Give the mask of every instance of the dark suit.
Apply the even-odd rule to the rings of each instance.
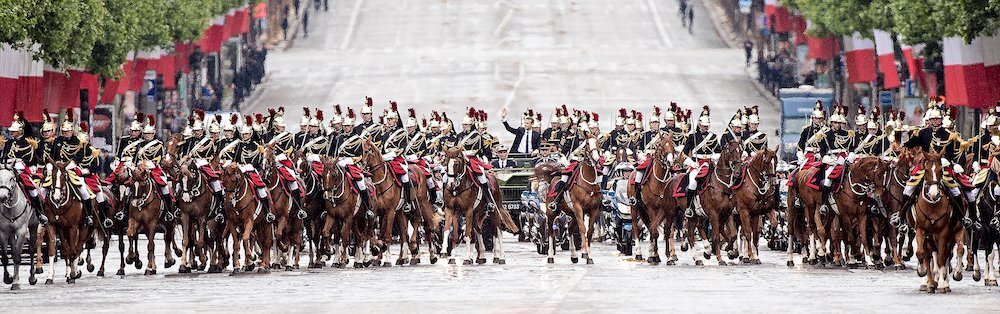
[[[507,159],[506,159],[504,164],[501,164],[501,160],[497,159],[493,160],[490,164],[495,168],[514,168],[519,167],[519,166],[515,160],[509,158]]]
[[[510,126],[508,122],[504,119],[503,124],[507,131],[515,135],[515,138],[511,147],[511,152],[516,153],[522,153],[527,154],[539,148],[541,140],[541,135],[539,132],[532,130],[528,133],[526,131],[523,127],[514,128]],[[530,135],[530,151],[524,151],[525,142],[524,144],[526,133]]]

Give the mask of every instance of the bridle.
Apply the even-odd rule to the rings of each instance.
[[[776,175],[773,167],[768,167],[764,160],[771,161],[771,165],[774,165],[776,161],[776,156],[769,151],[765,153],[759,153],[754,156],[747,167],[749,169],[753,169],[755,165],[759,165],[760,171],[747,173],[747,181],[749,181],[754,188],[755,193],[762,196],[767,195],[772,186],[773,181]],[[755,174],[761,179],[758,180],[753,179]],[[765,156],[765,155],[769,156],[766,159],[760,156]]]
[[[146,188],[143,193],[138,193],[134,195],[147,195],[143,198],[141,203],[135,203],[131,206],[135,208],[139,211],[142,211],[145,207],[152,203],[156,197],[153,190],[154,182],[151,174],[146,173],[146,178],[142,180]],[[140,191],[140,180],[132,180],[132,191]],[[147,171],[149,170],[140,169],[136,171]]]
[[[15,190],[17,183],[12,179],[9,184],[0,185],[0,190],[5,191],[8,196],[5,201],[2,202],[3,207],[7,209],[11,209],[19,205],[23,202],[27,201],[22,199],[24,198],[17,195],[18,191]],[[0,216],[10,222],[14,222],[24,215],[28,210],[29,206],[22,206],[22,210],[16,216],[12,217],[7,215],[7,210],[0,211]],[[13,179],[13,171],[6,169],[1,170],[4,171],[11,172]]]

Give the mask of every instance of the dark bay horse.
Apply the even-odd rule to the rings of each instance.
[[[83,275],[77,268],[78,262],[88,237],[91,233],[91,228],[85,224],[85,217],[84,206],[79,196],[75,196],[78,192],[74,185],[70,183],[71,177],[66,168],[67,164],[60,162],[51,162],[46,165],[47,193],[43,206],[43,210],[49,221],[47,228],[51,228],[50,235],[54,234],[60,241],[60,253],[66,265],[66,282],[72,284]],[[53,284],[55,262],[51,262],[48,277],[45,284]],[[48,255],[52,261],[56,255],[56,249],[55,245],[50,245]],[[83,184],[83,177],[76,177]],[[95,202],[92,198],[89,202]]]
[[[285,270],[299,269],[300,253],[303,247],[303,238],[304,218],[309,218],[307,212],[301,208],[294,198],[301,198],[303,193],[301,187],[305,185],[300,180],[296,181],[300,189],[295,191],[296,195],[286,186],[285,179],[279,171],[277,163],[274,157],[274,148],[269,145],[265,148],[265,156],[261,171],[262,177],[267,185],[267,189],[271,197],[271,212],[275,215],[274,230],[274,243],[272,253],[279,260],[268,266],[275,270],[284,267]],[[294,154],[288,157],[292,160],[299,159],[299,154]],[[259,248],[263,250],[272,248]]]
[[[134,263],[136,269],[142,268],[142,263],[139,258],[138,247],[138,234],[143,231],[147,238],[147,265],[144,275],[156,275],[155,252],[155,236],[157,227],[160,223],[160,218],[166,208],[164,201],[159,195],[158,186],[153,177],[153,173],[141,163],[132,171],[130,189],[134,195],[128,200],[128,223],[127,234],[132,244],[131,250],[126,258],[126,263]],[[169,254],[170,249],[169,244],[164,251]],[[170,240],[165,232],[164,237]]]
[[[878,157],[870,156],[857,159],[845,166],[846,170],[841,179],[839,189],[832,193],[835,203],[837,215],[840,222],[841,231],[834,231],[834,235],[840,233],[844,235],[845,248],[849,249],[850,256],[847,265],[865,264],[864,254],[869,254],[875,263],[882,264],[881,255],[873,251],[872,244],[868,239],[870,217],[868,208],[877,207],[876,202],[882,198],[876,194],[884,192],[875,188],[886,180],[887,165]],[[837,246],[841,244],[837,241],[832,241],[831,246]],[[839,256],[835,258],[835,263],[843,258]]]
[[[349,247],[353,240],[354,245],[355,259],[354,267],[359,268],[363,267],[369,252],[370,243],[374,235],[374,220],[365,218],[358,192],[369,193],[370,190],[358,191],[352,187],[354,183],[345,168],[330,160],[324,160],[325,164],[322,180],[322,190],[326,213],[321,237],[331,239],[331,243],[339,242],[339,246],[335,247],[332,266],[340,268],[346,267],[348,263]]]
[[[724,244],[732,245],[734,241],[736,228],[732,219],[733,210],[736,206],[734,198],[735,194],[732,188],[736,182],[738,173],[741,169],[742,165],[741,157],[743,152],[742,144],[736,140],[728,143],[719,143],[724,146],[717,163],[711,169],[707,179],[707,185],[698,197],[700,201],[704,216],[708,221],[711,231],[708,240],[720,266],[728,265],[723,259],[722,252]],[[739,257],[735,248],[730,248],[728,254],[731,259]],[[709,258],[709,252],[700,255],[696,252],[695,257],[699,259],[702,255]],[[700,228],[703,224],[695,223],[694,228]],[[695,232],[691,231],[688,237],[693,237]],[[692,221],[689,218],[689,227]],[[698,216],[703,216],[699,212]]]
[[[485,193],[491,193],[497,204],[502,204],[503,200],[502,195],[496,185],[496,177],[488,171],[485,174],[491,186],[485,190],[476,182],[468,161],[459,147],[451,147],[446,150],[444,162],[447,168],[445,175],[445,180],[443,197],[445,214],[442,241],[449,241],[448,245],[442,243],[441,248],[447,248],[447,254],[449,258],[449,264],[455,264],[455,257],[452,251],[456,246],[460,239],[459,233],[462,228],[461,220],[465,222],[463,239],[467,246],[467,253],[463,265],[470,265],[474,263],[483,264],[487,261],[484,257],[485,248],[482,237],[484,221],[488,218],[492,219],[494,230],[494,263],[499,264],[505,264],[505,258],[502,246],[502,231],[506,230],[516,234],[519,229],[507,210],[499,209],[489,212],[487,205],[489,196]],[[474,236],[477,242],[476,248],[477,254],[474,260],[472,254],[473,248],[472,241]]]
[[[232,255],[233,275],[243,271],[253,271],[255,266],[252,261],[255,247],[260,248],[261,257],[260,262],[261,267],[257,268],[257,273],[269,273],[269,267],[271,260],[271,248],[273,240],[273,226],[265,220],[260,199],[256,197],[253,185],[241,171],[238,164],[232,163],[223,167],[222,184],[225,191],[225,198],[224,209],[228,228],[227,233],[232,236]],[[245,262],[242,270],[240,264],[240,250],[242,246]]]
[[[637,245],[636,260],[643,260],[641,246],[639,246],[642,230],[636,227],[640,222],[646,226],[649,231],[649,253],[647,261],[651,264],[656,264],[660,262],[658,246],[661,224],[663,228],[664,238],[667,246],[665,254],[670,254],[666,264],[671,266],[677,262],[673,232],[675,225],[675,218],[684,204],[684,200],[673,197],[670,182],[674,160],[676,153],[673,141],[669,140],[668,133],[662,133],[659,140],[654,143],[655,150],[649,157],[649,165],[646,171],[646,177],[640,189],[641,196],[636,197],[635,184],[628,184],[627,193],[630,200],[635,198],[636,202],[631,206],[632,220],[633,226],[631,235]],[[635,180],[634,174],[630,180]]]
[[[741,242],[745,248],[746,256],[745,261],[754,264],[761,264],[758,255],[758,245],[762,226],[761,217],[770,213],[777,207],[778,193],[776,182],[776,172],[777,162],[776,151],[765,148],[760,150],[744,164],[742,182],[735,192],[735,204],[739,219],[743,242]]]
[[[578,262],[574,234],[579,234],[582,241],[582,257],[587,264],[593,264],[590,247],[596,223],[602,209],[601,198],[601,172],[603,166],[600,162],[599,148],[596,143],[596,139],[590,138],[585,142],[584,155],[577,165],[577,169],[571,176],[564,191],[565,195],[559,203],[555,204],[555,210],[548,210],[546,214],[547,218],[546,238],[549,242],[549,252],[547,262],[554,263],[555,235],[551,227],[560,212],[569,215],[576,225],[570,225],[570,252],[571,262]],[[547,182],[554,186],[559,179],[557,169],[551,164],[543,163],[535,166],[534,174],[537,180]],[[555,200],[547,200],[548,203]]]

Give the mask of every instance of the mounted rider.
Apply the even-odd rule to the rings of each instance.
[[[861,130],[865,130],[862,137],[857,137],[857,146],[854,151],[858,156],[873,156],[882,158],[886,160],[884,154],[890,150],[890,136],[892,129],[887,125],[884,133],[880,130],[878,121],[881,116],[879,112],[879,106],[875,106],[871,115],[862,120],[860,114],[856,120],[858,128],[859,135]]]
[[[390,110],[386,115],[385,131],[382,138],[382,158],[386,163],[388,170],[392,172],[396,181],[400,183],[403,193],[401,196],[404,200],[403,211],[408,212],[415,206],[416,201],[412,191],[413,184],[410,180],[409,167],[407,161],[403,156],[404,150],[407,147],[409,138],[406,131],[401,127],[399,122],[398,105],[395,101],[390,101]]]
[[[822,204],[820,208],[820,213],[826,213],[833,202],[830,198],[830,194],[833,188],[833,179],[839,177],[846,162],[855,160],[856,156],[853,152],[855,147],[855,138],[853,132],[845,129],[847,123],[846,114],[849,109],[845,106],[838,105],[831,116],[830,121],[830,129],[821,135],[819,143],[819,153],[822,157],[822,164],[820,168],[824,175],[820,188],[822,195]]]
[[[554,210],[558,203],[562,202],[569,187],[571,178],[575,173],[580,161],[588,157],[587,155],[592,152],[596,153],[598,147],[595,139],[585,134],[586,130],[586,125],[581,125],[576,133],[581,134],[575,140],[576,143],[568,144],[573,149],[557,162],[563,165],[568,165],[560,171],[560,178],[554,186],[553,185],[546,197],[551,200],[548,204],[549,209]],[[598,171],[596,180],[599,184],[602,180],[602,173]],[[598,161],[600,156],[589,156]]]
[[[367,135],[361,134],[364,132],[354,133],[354,125],[355,113],[353,108],[348,108],[348,115],[344,118],[342,126],[349,137],[345,138],[335,155],[337,159],[337,165],[346,169],[349,179],[353,181],[361,201],[359,209],[365,211],[366,218],[370,219],[376,216],[371,209],[370,200],[371,195],[365,180],[365,173],[355,163],[363,157],[363,143]]]
[[[371,126],[374,124],[372,117],[373,117],[373,99],[366,96],[366,103],[362,106],[361,111],[361,121],[358,125],[353,128],[353,133],[359,135],[361,134]],[[356,118],[352,118],[352,120],[356,120]]]
[[[1000,160],[996,159],[1000,151],[1000,130],[998,130],[998,124],[1000,120],[997,115],[996,108],[991,108],[988,113],[982,124],[983,134],[973,139],[971,145],[973,160],[971,167],[975,176],[973,182],[977,191],[986,186],[985,184],[996,180],[1000,166]],[[991,192],[995,197],[1000,197],[1000,185],[995,185]]]
[[[721,137],[719,144],[719,146],[724,147],[731,142],[736,142],[742,145],[743,141],[744,131],[743,129],[745,124],[744,122],[745,118],[742,109],[738,109],[734,116],[730,120],[727,128],[725,133]]]
[[[205,115],[201,109],[197,109],[194,115],[189,116],[189,126],[192,132],[192,137],[186,140],[181,148],[180,156],[184,156],[190,159],[206,178],[213,195],[214,212],[221,213],[223,205],[223,190],[218,170],[214,168],[210,162],[216,157],[217,153],[216,142],[210,137],[204,136],[203,122]]]
[[[497,209],[497,205],[493,199],[492,193],[489,193],[490,189],[489,182],[485,173],[486,170],[492,169],[491,165],[481,159],[485,154],[485,149],[482,135],[474,128],[470,128],[469,132],[458,142],[459,146],[463,149],[463,153],[469,162],[468,168],[472,172],[476,182],[484,193],[488,195],[487,200],[487,210],[490,211]],[[481,119],[486,119],[474,108],[470,108],[469,112],[466,118],[471,121],[477,121]],[[451,178],[454,180],[459,180],[462,178]]]
[[[284,108],[280,106],[278,110],[269,109],[269,117],[267,120],[268,125],[266,138],[270,138],[266,145],[273,149],[273,156],[278,179],[287,191],[292,202],[292,207],[299,209],[297,215],[303,220],[305,212],[302,209],[301,202],[302,192],[299,188],[298,181],[298,175],[292,162],[288,155],[292,153],[295,149],[295,140],[293,134],[288,132],[284,120]]]
[[[744,149],[748,154],[749,157],[754,157],[758,152],[767,148],[768,146],[768,139],[767,134],[759,130],[760,119],[758,106],[755,106],[748,108],[746,119],[747,123],[746,124],[747,129],[744,132],[743,141]]]
[[[925,152],[939,152],[942,156],[941,164],[944,169],[942,182],[946,185],[951,206],[956,209],[955,213],[963,218],[962,222],[963,226],[970,226],[972,221],[969,217],[965,202],[961,202],[962,189],[966,190],[965,196],[969,202],[975,202],[974,192],[968,184],[967,179],[962,173],[964,169],[957,163],[952,162],[957,160],[960,143],[959,134],[948,131],[942,124],[943,120],[942,107],[944,106],[943,99],[939,98],[931,101],[925,114],[926,123],[924,127],[914,131],[904,144],[905,148],[910,149],[918,147]],[[907,208],[913,204],[914,200],[913,195],[925,172],[920,165],[915,165],[903,191],[903,208]]]
[[[671,102],[671,108],[663,113],[664,125],[662,129],[663,132],[670,134],[670,139],[673,143],[675,147],[683,147],[683,142],[685,139],[687,134],[677,124],[678,115],[680,109],[675,102]]]
[[[634,185],[637,202],[641,202],[641,188],[645,178],[646,173],[653,161],[652,154],[655,150],[654,141],[664,137],[663,139],[673,141],[675,132],[680,133],[680,129],[673,125],[675,117],[671,111],[667,111],[663,119],[669,119],[670,123],[670,128],[659,129],[658,122],[661,118],[660,107],[654,107],[654,114],[650,121],[650,130],[645,132],[642,138],[640,146],[642,150],[639,154],[639,163],[636,168],[634,177],[632,182]],[[665,157],[672,163],[676,156],[671,154]],[[670,138],[666,138],[669,134]]]
[[[236,159],[235,145],[237,145],[238,141],[235,135],[236,131],[236,126],[239,120],[239,115],[236,113],[231,113],[229,119],[223,121],[222,129],[225,136],[216,143],[217,151],[219,156],[220,162],[232,161]]]
[[[407,163],[417,165],[423,172],[425,176],[431,203],[437,205],[444,205],[440,201],[437,194],[439,188],[429,170],[430,166],[428,159],[428,141],[426,135],[422,132],[417,124],[416,115],[414,109],[409,108],[409,117],[404,124],[407,138],[406,145],[403,151],[403,155]],[[429,126],[427,119],[423,119],[422,123],[425,129]]]
[[[159,188],[161,199],[165,207],[165,220],[173,220],[179,212],[175,205],[175,201],[172,195],[170,179],[160,166],[160,162],[166,156],[164,144],[156,137],[156,129],[155,118],[151,115],[147,115],[146,123],[142,131],[143,139],[136,153],[135,160],[137,164],[143,164],[148,169],[153,180]]]
[[[76,188],[86,216],[85,221],[88,226],[93,224],[93,207],[90,201],[93,196],[91,191],[85,181],[84,177],[90,173],[90,169],[81,169],[90,150],[88,145],[82,142],[78,136],[74,134],[76,131],[74,124],[73,110],[67,111],[66,117],[60,128],[61,136],[56,139],[50,153],[52,161],[66,163],[65,169],[68,171],[69,183]],[[52,183],[50,176],[43,185],[43,187],[49,187]]]
[[[256,125],[250,115],[245,116],[245,124],[239,127],[240,138],[229,145],[233,145],[235,159],[231,161],[237,163],[239,169],[246,177],[254,189],[265,217],[266,222],[270,223],[275,220],[275,216],[270,210],[270,199],[266,185],[262,178],[259,174],[257,169],[261,169],[264,156],[264,148],[260,136],[253,131],[254,126],[261,128],[260,123],[262,116],[258,118]]]
[[[685,216],[690,217],[694,216],[697,194],[697,178],[705,174],[715,161],[719,158],[720,146],[720,140],[718,136],[709,130],[711,124],[709,107],[705,104],[698,120],[698,129],[692,132],[689,136],[682,151],[685,157],[683,164],[689,168],[687,172],[688,182],[685,194],[687,201],[687,208],[685,212]]]
[[[32,129],[25,118],[23,112],[19,112],[13,116],[11,127],[8,127],[9,138],[4,143],[0,157],[5,164],[13,164],[13,168],[19,179],[18,184],[28,197],[29,205],[35,209],[33,211],[41,224],[47,224],[47,218],[42,212],[41,199],[41,195],[33,179],[33,173],[32,169],[41,157],[38,150],[39,142],[33,138]]]
[[[328,144],[327,145],[327,150],[323,155],[330,156],[334,156],[340,145],[345,132],[342,127],[343,119],[343,113],[340,104],[335,105],[335,110],[328,126],[326,135]]]
[[[803,127],[797,145],[797,150],[796,154],[798,162],[799,169],[805,169],[806,166],[821,159],[819,153],[819,142],[823,135],[829,129],[825,125],[826,114],[821,101],[817,100],[814,108],[810,116],[810,124]]]
[[[309,164],[311,170],[316,178],[322,177],[324,165],[321,158],[328,152],[328,139],[324,133],[320,130],[323,126],[324,117],[322,110],[316,110],[316,115],[309,120],[307,140],[298,148]]]
[[[86,122],[81,121],[79,125],[80,127],[78,137],[84,148],[83,158],[78,168],[81,176],[92,194],[94,194],[101,211],[106,217],[102,223],[105,228],[110,228],[113,223],[108,217],[111,207],[110,201],[107,196],[101,188],[101,180],[97,174],[100,168],[99,161],[101,150],[89,143],[89,127]]]

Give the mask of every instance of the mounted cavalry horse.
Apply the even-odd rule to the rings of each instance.
[[[29,244],[29,252],[35,251],[37,232],[39,225],[38,219],[34,212],[36,209],[31,207],[27,196],[18,185],[17,180],[20,180],[9,164],[2,164],[0,168],[0,255],[4,269],[4,284],[11,284],[11,290],[20,290],[20,278],[21,252],[25,245]],[[34,286],[37,282],[34,271],[30,271],[28,282]],[[7,266],[13,264],[13,276],[8,273]],[[30,265],[34,264],[35,255],[29,254]]]
[[[309,216],[302,208],[302,204],[295,200],[304,197],[302,189],[290,192],[289,187],[285,184],[286,180],[294,180],[298,186],[304,186],[294,176],[279,169],[274,157],[274,145],[266,145],[261,173],[267,187],[272,204],[271,209],[276,218],[274,226],[274,249],[272,253],[279,258],[280,262],[274,262],[270,267],[274,269],[280,269],[283,265],[286,270],[299,269],[300,253],[303,247],[303,221]],[[297,159],[298,155],[288,157],[289,161]]]
[[[467,253],[462,265],[470,265],[474,262],[483,265],[486,261],[484,255],[485,247],[483,243],[483,224],[486,218],[492,219],[494,229],[494,264],[505,264],[505,256],[502,247],[502,231],[506,230],[516,234],[519,230],[508,211],[500,209],[489,209],[488,202],[502,204],[503,200],[494,174],[488,170],[482,174],[488,179],[486,187],[477,183],[474,172],[461,147],[451,147],[446,149],[445,157],[443,162],[447,168],[443,193],[444,208],[445,214],[442,242],[448,240],[449,244],[439,246],[446,249],[450,264],[455,264],[455,257],[452,251],[460,240],[461,220],[465,222],[463,239],[467,246]],[[477,243],[476,248],[477,254],[474,260],[472,254],[473,248],[472,241],[474,236]]]
[[[669,133],[661,133],[658,140],[652,144],[655,148],[654,152],[648,156],[645,162],[647,175],[643,178],[637,178],[635,172],[630,178],[627,190],[628,200],[635,200],[631,208],[631,217],[633,226],[631,235],[637,245],[636,260],[643,260],[641,246],[639,246],[642,230],[637,227],[640,221],[646,226],[650,233],[648,263],[655,264],[660,262],[658,243],[661,223],[663,228],[665,241],[667,246],[665,253],[670,255],[665,264],[672,265],[677,261],[675,248],[674,227],[675,218],[685,203],[672,195],[670,181],[673,171],[676,155],[673,141],[663,139],[669,139]]]
[[[946,293],[951,291],[948,276],[952,271],[951,260],[957,245],[961,243],[963,231],[961,224],[961,216],[946,198],[949,197],[943,180],[944,170],[941,163],[941,155],[933,152],[924,153],[922,168],[925,172],[914,207],[908,218],[912,220],[916,235],[916,254],[919,262],[918,275],[925,278],[925,283],[920,287],[921,291]],[[962,276],[961,257],[958,264],[954,269],[953,277],[957,281],[961,280]],[[958,255],[962,256],[964,251],[962,246],[958,245]]]
[[[688,221],[689,230],[688,234],[689,240],[695,247],[696,251],[695,255],[696,265],[703,265],[702,258],[710,258],[711,254],[715,255],[720,266],[728,265],[723,259],[722,250],[724,244],[732,244],[735,237],[735,228],[732,218],[733,210],[736,206],[734,198],[735,194],[733,188],[736,184],[738,172],[742,166],[741,158],[743,150],[741,142],[731,141],[727,143],[719,143],[725,146],[719,156],[718,162],[709,165],[705,177],[705,183],[698,183],[699,189],[694,214]],[[712,252],[697,253],[703,246],[694,244],[694,235],[699,229],[703,229],[705,219],[707,219],[710,230],[710,235],[704,239],[712,245],[703,247],[711,248]],[[668,181],[674,188],[675,196],[683,195],[686,184],[686,174],[675,178],[678,181]],[[728,256],[732,259],[737,257],[738,253],[734,248],[730,248]]]
[[[192,159],[186,157],[178,159],[179,144],[182,139],[181,134],[175,134],[168,137],[166,144],[166,153],[172,157],[163,161],[163,168],[174,181],[179,193],[177,204],[181,214],[179,218],[182,232],[182,251],[180,255],[181,263],[178,269],[178,273],[190,273],[192,269],[204,270],[208,263],[208,251],[209,239],[208,224],[218,211],[222,204],[214,201],[209,179],[199,168]]]
[[[776,150],[770,150],[765,147],[754,154],[743,166],[743,174],[739,183],[734,187],[736,211],[738,215],[740,228],[742,232],[743,246],[747,249],[744,261],[753,264],[760,264],[757,247],[762,230],[761,217],[770,213],[776,208],[779,200],[778,189],[775,181],[777,163]]]
[[[158,184],[154,180],[154,176],[144,163],[140,163],[132,172],[130,190],[132,194],[127,203],[128,215],[128,225],[127,234],[131,242],[129,255],[125,258],[125,262],[130,264],[134,262],[136,269],[142,268],[142,263],[139,259],[138,246],[138,234],[144,231],[147,238],[147,264],[145,275],[156,275],[155,252],[155,236],[157,227],[160,223],[160,218],[166,208],[165,200],[157,193]],[[164,232],[166,245],[164,252],[168,256],[164,266],[169,267],[173,264],[173,259],[170,254],[173,232]],[[169,226],[164,225],[165,230],[172,228],[173,224]]]
[[[349,252],[348,248],[353,240],[354,245],[355,259],[354,268],[363,268],[373,235],[375,221],[365,217],[360,193],[371,193],[372,189],[360,191],[354,186],[354,181],[363,177],[360,169],[343,167],[329,160],[324,160],[325,165],[321,184],[326,213],[322,233],[322,238],[331,239],[331,243],[336,243],[339,239],[339,247],[335,248],[332,266],[340,268],[347,267]]]
[[[595,139],[589,138],[582,144],[575,155],[581,155],[580,160],[566,169],[560,169],[556,163],[541,163],[534,168],[535,179],[544,182],[549,182],[555,187],[561,178],[557,174],[569,174],[569,178],[564,189],[555,191],[562,196],[547,200],[548,205],[547,218],[546,238],[549,242],[548,263],[554,263],[555,246],[555,234],[551,226],[560,212],[567,214],[576,222],[576,226],[570,226],[571,234],[579,234],[582,241],[582,258],[589,264],[593,264],[593,260],[590,254],[590,244],[592,240],[596,222],[602,210],[601,196],[602,164],[598,146]],[[576,253],[575,236],[570,236],[571,263],[579,262]]]
[[[76,195],[79,191],[69,180],[84,180],[80,177],[71,177],[66,168],[68,164],[61,162],[49,162],[46,168],[47,194],[43,203],[43,209],[49,221],[47,228],[53,230],[61,245],[59,252],[66,264],[66,282],[72,284],[83,275],[77,268],[77,263],[92,229],[85,224],[85,207],[80,196]],[[53,262],[50,267],[46,284],[53,284],[55,263]],[[52,261],[56,255],[56,249],[55,245],[50,245],[48,255]]]
[[[260,248],[261,257],[260,262],[261,267],[257,269],[257,273],[268,273],[271,262],[271,247],[273,243],[273,225],[265,220],[265,216],[262,210],[267,199],[261,199],[254,190],[256,185],[252,178],[243,174],[238,163],[233,162],[222,167],[222,184],[225,190],[224,209],[227,225],[227,233],[232,236],[232,257],[233,275],[243,271],[252,271],[255,267],[252,260],[255,248]],[[244,251],[244,267],[240,267],[240,252],[241,246]]]
[[[886,189],[877,189],[886,179],[887,165],[878,157],[860,157],[845,166],[846,170],[842,175],[831,196],[835,200],[831,207],[839,219],[840,231],[833,230],[833,239],[830,246],[839,246],[840,233],[844,235],[845,248],[849,249],[850,256],[847,265],[864,264],[865,259],[863,254],[868,253],[876,264],[882,264],[881,255],[873,251],[872,243],[868,241],[868,235],[871,229],[869,225],[870,221],[869,209],[879,207],[875,204],[881,199],[880,193]],[[836,256],[835,262],[844,259],[840,256]]]

